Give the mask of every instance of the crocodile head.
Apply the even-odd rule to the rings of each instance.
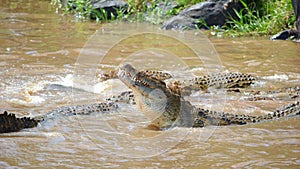
[[[178,89],[174,83],[172,87],[165,84],[164,79],[157,76],[153,76],[144,71],[138,71],[129,64],[125,64],[120,66],[117,72],[117,75],[120,80],[131,89],[133,90],[138,109],[148,117],[151,122],[149,127],[158,129],[171,127],[178,118],[180,111],[180,103],[181,105],[180,97],[180,93]]]

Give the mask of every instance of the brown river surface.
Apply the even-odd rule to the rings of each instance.
[[[267,37],[256,38],[221,39],[213,38],[208,39],[198,31],[175,32],[171,31],[160,31],[158,27],[145,24],[122,23],[100,24],[88,22],[77,22],[73,16],[60,16],[48,1],[27,0],[19,1],[0,0],[0,110],[13,112],[20,116],[35,116],[65,105],[87,104],[101,101],[110,96],[128,90],[118,79],[99,82],[98,74],[105,70],[113,68],[122,62],[126,61],[141,69],[146,67],[169,71],[179,78],[189,77],[192,73],[204,75],[208,72],[227,71],[248,73],[261,77],[250,88],[263,90],[300,85],[300,44],[289,41],[269,41]],[[210,127],[200,128],[175,128],[164,131],[153,131],[145,128],[148,121],[133,105],[121,103],[118,111],[106,114],[93,114],[86,116],[61,116],[48,120],[33,128],[14,133],[0,134],[0,168],[143,168],[300,168],[300,126],[298,117],[241,126]],[[246,101],[238,94],[228,94],[220,92],[214,96],[206,94],[191,98],[194,103],[207,108],[236,113],[262,114],[274,111],[277,107],[287,104],[291,100],[276,100]]]

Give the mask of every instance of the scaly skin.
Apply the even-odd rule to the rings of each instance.
[[[106,103],[98,103],[87,105],[63,106],[50,111],[42,115],[31,118],[27,117],[17,117],[13,114],[8,114],[6,111],[0,115],[0,133],[15,132],[27,128],[36,127],[38,123],[42,122],[48,119],[56,118],[58,116],[83,115],[87,115],[93,113],[103,113],[112,111],[117,108],[117,102],[122,102],[134,104],[137,103],[139,109],[149,117],[152,121],[151,127],[156,129],[167,128],[173,126],[198,127],[203,127],[209,125],[223,125],[252,123],[265,120],[276,118],[293,114],[299,114],[299,103],[292,104],[283,107],[279,110],[270,115],[260,116],[236,115],[197,108],[187,101],[182,98],[182,93],[187,94],[194,90],[205,90],[209,87],[224,88],[243,88],[252,84],[255,79],[252,75],[237,73],[226,73],[210,75],[181,82],[175,81],[166,84],[164,80],[172,78],[170,74],[157,71],[136,71],[131,65],[124,65],[117,71],[104,76],[107,79],[119,77],[133,91],[123,92],[119,96],[107,99]],[[261,98],[269,98],[260,94],[262,93],[271,94],[278,93],[278,97],[282,93],[288,94],[291,98],[295,98],[299,97],[300,89],[298,86],[293,88],[285,88],[277,91],[259,92],[252,92],[254,97],[249,99],[255,100],[258,96]],[[278,98],[276,94],[275,99]]]
[[[163,80],[156,77],[150,76],[143,72],[139,72],[130,65],[126,64],[120,67],[117,73],[119,79],[125,83],[129,88],[133,90],[134,96],[139,110],[147,116],[151,121],[149,127],[157,129],[162,129],[174,126],[197,127],[203,127],[209,125],[223,125],[255,123],[258,122],[291,115],[299,115],[300,111],[299,102],[285,106],[271,114],[258,116],[254,116],[233,114],[226,113],[207,110],[193,106],[181,96],[181,89],[186,87],[184,86],[180,86],[178,82],[168,86]],[[211,86],[211,84],[223,87],[245,87],[251,84],[255,79],[251,75],[243,74],[222,74],[215,76],[222,80],[211,80],[214,79],[219,79],[213,76],[206,78],[209,81],[201,80],[194,80],[200,89],[205,88],[203,85]]]
[[[5,133],[18,131],[25,128],[29,128],[36,127],[38,123],[38,121],[34,119],[28,117],[18,118],[13,114],[8,114],[6,111],[2,114],[0,114],[0,133]]]
[[[121,81],[127,85],[131,89],[132,89],[135,97],[135,101],[138,106],[139,110],[152,120],[152,127],[166,127],[172,125],[179,115],[180,99],[180,93],[176,93],[176,90],[165,90],[166,86],[165,82],[155,77],[147,75],[145,72],[138,72],[130,65],[126,64],[118,69],[117,75]]]
[[[26,128],[30,128],[35,127],[40,123],[49,119],[53,119],[59,116],[83,115],[87,115],[93,113],[104,113],[109,112],[116,109],[117,107],[118,106],[111,102],[107,102],[105,103],[96,103],[88,105],[63,106],[52,110],[40,116],[32,117],[34,118],[24,117],[16,117],[15,114],[8,114],[6,111],[2,114],[0,114],[0,133],[16,132]]]

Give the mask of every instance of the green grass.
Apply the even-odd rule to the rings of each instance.
[[[101,21],[108,21],[109,19],[107,18],[111,18],[110,20],[113,20],[118,19],[122,17],[124,11],[117,11],[117,16],[107,16],[107,15],[104,9],[96,10],[94,9],[91,3],[91,0],[51,0],[51,4],[57,7],[57,10],[61,10],[64,15],[69,14],[73,14],[78,20],[79,21],[84,21],[94,19],[92,20]]]
[[[211,27],[210,34],[214,36],[223,37],[254,36],[271,35],[285,29],[289,29],[293,28],[293,24],[295,19],[291,3],[291,0],[256,0],[257,3],[247,4],[242,0],[239,1],[245,6],[241,11],[234,11],[236,16],[229,16],[231,19],[227,21],[226,25],[219,27]],[[169,10],[164,10],[156,5],[157,4],[163,2],[165,4],[173,0],[131,0],[127,0],[128,7],[127,11],[118,11],[117,17],[112,17],[111,20],[120,19],[135,22],[148,22],[154,24],[160,24],[172,16],[178,14],[181,10],[195,4],[206,0],[174,0],[179,4],[176,8]],[[109,18],[103,10],[97,11],[92,8],[91,0],[52,0],[52,4],[57,6],[64,14],[74,14],[80,20],[89,20],[92,18],[100,22],[107,22]]]
[[[145,22],[143,21],[149,22],[153,24],[158,24],[162,23],[167,15],[167,13],[161,9],[156,6],[157,3],[161,2],[161,0],[127,0],[127,2],[129,6],[128,11],[128,15],[125,15],[124,18],[125,19],[128,21],[135,22]]]
[[[284,29],[289,29],[293,28],[295,18],[293,13],[293,9],[290,0],[261,0],[258,4],[247,5],[241,0],[245,8],[240,11],[235,11],[236,17],[231,17],[231,20],[227,21],[226,25],[222,27],[212,27],[211,33],[220,36],[229,36],[233,37],[242,36],[255,36],[270,35],[275,34]]]
[[[79,18],[80,20],[84,20],[88,17],[86,16],[90,16],[93,10],[92,6],[90,3],[90,1],[84,0],[65,0],[67,1],[61,0],[52,0],[51,3],[52,5],[56,5],[57,7],[63,11],[63,14],[75,14],[77,18]]]
[[[177,14],[181,10],[187,7],[204,0],[191,0],[193,1],[185,0],[177,0],[176,2],[179,4],[177,8],[169,10],[164,10],[157,6],[156,4],[163,2],[166,6],[171,0],[127,0],[128,6],[127,11],[118,11],[118,16],[112,19],[121,19],[133,22],[145,22],[143,21],[149,22],[153,24],[160,24],[173,15]],[[109,18],[104,11],[100,10],[100,11],[93,9],[91,4],[91,0],[51,0],[51,4],[57,7],[57,10],[62,11],[63,14],[74,14],[79,21],[83,21],[90,20],[92,15],[92,18],[100,22],[107,22]]]

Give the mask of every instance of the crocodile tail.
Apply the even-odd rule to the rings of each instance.
[[[269,120],[273,120],[286,117],[300,115],[300,105],[298,101],[297,102],[286,105],[279,108],[272,113],[270,113],[266,115],[256,116],[240,115],[236,118],[235,119],[231,119],[231,123],[235,124],[242,123],[244,124],[249,123],[254,123],[261,122]]]
[[[194,127],[203,127],[209,125],[215,125],[219,126],[226,125],[242,125],[252,123],[262,122],[264,121],[276,119],[291,116],[300,115],[300,102],[295,102],[297,103],[292,103],[285,106],[279,108],[275,111],[266,115],[256,116],[247,115],[243,114],[232,114],[207,110],[199,108],[197,111],[197,115],[194,122]]]
[[[12,114],[8,114],[5,110],[3,114],[0,114],[0,133],[4,133],[13,132],[19,131],[26,128],[32,128],[37,126],[38,122],[37,120],[27,117],[25,117],[19,118],[14,115],[16,114],[10,113]]]

